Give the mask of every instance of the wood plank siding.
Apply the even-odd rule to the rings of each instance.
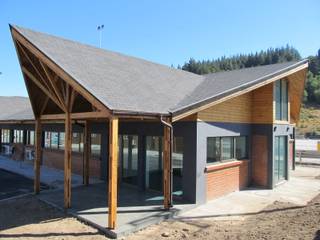
[[[276,121],[275,116],[274,81],[268,84],[251,91],[216,104],[212,103],[211,106],[196,113],[185,117],[178,121],[202,121],[213,122],[246,123],[265,124],[282,123],[286,124],[291,123],[296,123],[298,120],[300,111],[301,99],[303,95],[304,83],[301,79],[305,79],[307,71],[305,68],[284,78],[288,81],[288,101],[289,121]]]
[[[215,122],[222,122],[245,123],[250,123],[252,118],[252,91],[221,103],[199,112],[198,115],[198,120],[202,121]]]
[[[252,100],[253,102],[252,107],[253,105],[252,112],[253,112],[252,117],[252,123],[265,124],[272,124],[274,120],[274,114],[273,93],[273,89],[274,85],[275,84],[271,83],[267,85],[257,89],[253,91]]]
[[[264,86],[253,91],[236,97],[201,111],[196,115],[198,115],[197,119],[200,121],[217,122],[242,123],[261,123],[259,124],[274,123],[274,118],[273,87],[273,83]]]

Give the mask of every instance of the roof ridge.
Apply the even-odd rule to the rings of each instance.
[[[144,59],[140,57],[137,57],[132,55],[126,54],[112,50],[96,47],[98,46],[91,45],[87,43],[82,42],[69,39],[55,35],[44,32],[39,31],[24,27],[23,27],[16,25],[9,25],[21,33],[23,36],[24,34],[20,31],[19,31],[20,29],[25,30],[55,38],[61,40],[71,43],[75,44],[79,44],[96,50],[108,53],[115,54],[122,57],[131,58],[136,60],[150,63],[175,71],[177,71],[192,75],[199,76],[201,77],[202,75],[181,69],[173,68],[167,65],[155,62],[151,60]]]

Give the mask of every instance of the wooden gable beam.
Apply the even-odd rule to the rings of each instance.
[[[47,96],[46,99],[43,104],[40,111],[40,115],[44,115],[43,114],[48,104],[50,98]]]
[[[24,49],[20,43],[18,42],[19,49],[21,50],[24,56],[31,65],[36,72],[39,77],[39,81],[41,81],[41,83],[45,85],[48,90],[50,91],[50,88],[46,81],[45,82],[44,78],[37,67],[36,66],[34,62],[33,62],[28,54]]]
[[[65,107],[62,105],[61,104],[52,93],[43,86],[40,82],[28,69],[23,66],[22,67],[22,72],[28,76],[28,78],[34,82],[40,89],[41,90],[51,99],[54,103],[64,111],[65,111]]]
[[[90,93],[83,87],[78,83],[66,72],[58,65],[49,58],[35,46],[23,36],[16,30],[13,28],[11,28],[12,35],[14,39],[15,40],[19,42],[31,52],[39,59],[44,63],[62,79],[73,88],[86,99],[93,105],[102,112],[104,112],[110,116],[111,116],[110,110]]]
[[[105,118],[105,119],[109,118],[109,115],[104,112],[83,112],[79,113],[70,113],[71,119],[77,120],[76,119],[82,120],[89,119],[94,119]],[[41,120],[64,120],[66,116],[65,114],[44,114],[46,115],[41,115]]]
[[[27,83],[27,79],[26,79],[24,74],[23,73],[23,77],[28,94],[34,115],[37,117],[40,115],[39,112],[39,111],[36,106],[33,100],[33,96],[31,96],[31,93],[29,84]],[[17,42],[14,38],[13,40],[15,48],[17,54],[20,67],[22,67],[22,60],[20,55],[18,51],[18,40]]]
[[[48,81],[52,88],[54,93],[55,93],[55,95],[59,101],[60,102],[64,105],[63,97],[61,92],[59,90],[56,84],[56,76],[54,77],[51,76],[48,70],[46,65],[39,59],[40,64],[47,77]]]

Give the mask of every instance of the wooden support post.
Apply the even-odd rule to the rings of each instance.
[[[34,169],[34,193],[37,194],[40,192],[40,166],[42,154],[42,145],[41,147],[42,139],[42,130],[40,118],[36,118],[35,123],[35,150]]]
[[[72,131],[72,126],[70,112],[66,112],[65,123],[65,140],[64,161],[64,207],[66,208],[70,208],[71,206],[71,157]]]
[[[87,186],[89,185],[89,175],[90,165],[91,147],[91,140],[90,125],[90,121],[86,120],[88,121],[85,121],[84,134],[84,151],[83,156],[84,160],[83,169],[83,184]]]
[[[118,118],[114,117],[112,117],[109,121],[109,168],[108,181],[109,185],[108,190],[108,227],[111,229],[115,229],[116,225],[117,211],[117,191],[118,189],[117,184],[118,162]]]
[[[172,205],[171,200],[171,193],[172,189],[171,183],[172,179],[171,170],[171,131],[170,127],[166,126],[164,126],[164,130],[163,153],[163,187],[164,203],[164,207],[165,209],[169,209]]]

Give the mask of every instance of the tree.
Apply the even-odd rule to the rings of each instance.
[[[229,57],[223,56],[219,58],[211,60],[196,61],[195,59],[191,58],[182,67],[183,70],[189,71],[198,74],[206,74],[215,72],[220,71],[225,71],[244,68],[270,64],[275,63],[290,61],[299,60],[301,59],[299,52],[294,48],[288,45],[280,48],[270,48],[265,51],[247,54],[240,54]]]

